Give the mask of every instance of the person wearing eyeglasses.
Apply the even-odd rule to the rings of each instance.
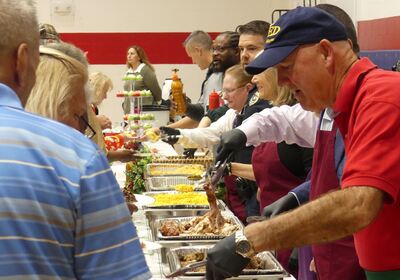
[[[208,62],[208,69],[206,77],[202,84],[200,98],[197,104],[188,103],[187,106],[186,116],[179,121],[169,124],[168,127],[177,129],[180,128],[186,128],[207,127],[212,123],[225,114],[229,108],[225,105],[213,110],[208,110],[208,97],[212,90],[220,91],[225,71],[230,67],[240,62],[240,55],[238,46],[239,36],[238,32],[228,31],[220,33],[213,42],[208,34],[203,31],[193,31],[183,44],[187,53],[192,59],[202,70]],[[159,128],[152,128],[156,135],[160,133]]]
[[[121,191],[105,157],[96,145],[70,126],[83,130],[83,119],[86,108],[85,85],[87,78],[87,64],[72,58],[65,53],[49,48],[39,48],[39,33],[34,0],[0,0],[0,34],[7,34],[1,37],[0,66],[0,129],[2,133],[0,144],[0,241],[1,255],[7,260],[0,262],[1,275],[4,279],[150,279],[151,275],[141,248],[137,233]],[[63,120],[67,125],[44,117],[42,113],[36,114],[23,110],[27,103],[31,105],[42,103],[55,119]]]
[[[165,134],[171,135],[169,143],[174,144],[179,139],[172,135],[182,135],[178,142],[186,148],[200,148],[212,146],[218,144],[222,134],[241,124],[242,121],[251,115],[264,109],[270,106],[269,102],[258,97],[258,93],[253,91],[254,86],[251,82],[252,77],[245,72],[241,64],[238,64],[231,67],[226,70],[223,82],[223,97],[229,109],[223,116],[206,128],[184,129],[175,129],[167,127],[161,127],[160,130]],[[254,183],[246,181],[242,182],[247,186],[238,187],[235,176],[225,176],[224,180],[228,190],[227,199],[228,205],[238,218],[245,222],[247,216],[255,215],[259,215],[259,206],[256,199],[256,195],[257,189]],[[235,152],[232,158],[233,161],[244,163],[250,163],[253,146],[250,146]],[[242,188],[247,190],[241,192]]]

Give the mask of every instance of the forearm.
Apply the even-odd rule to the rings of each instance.
[[[316,200],[306,204],[292,211],[263,222],[252,224],[245,228],[245,234],[248,238],[257,252],[261,251],[286,248],[300,247],[304,245],[327,242],[339,239],[349,235],[367,226],[378,214],[383,204],[383,192],[377,189],[369,187],[352,187],[330,193]]]
[[[210,118],[208,116],[204,116],[206,117],[203,117],[198,126],[199,128],[203,128],[208,127],[210,126],[212,122]]]
[[[237,128],[241,130],[247,135],[247,145],[259,145],[260,143],[273,141],[279,143],[283,141],[289,144],[297,144],[304,147],[314,147],[316,131],[318,124],[318,118],[314,113],[305,111],[301,107],[297,106],[292,107],[284,105],[284,106],[265,109],[259,113],[253,114],[250,118],[246,119],[242,125]]]
[[[253,170],[253,168],[251,164],[245,164],[233,162],[231,164],[231,174],[236,176],[238,177],[242,177],[242,178],[251,180],[255,181],[255,176]]]
[[[178,143],[181,144],[187,148],[202,147],[206,147],[218,144],[220,141],[221,132],[211,127],[206,127],[208,128],[185,129],[180,130],[182,136],[184,136],[180,139],[179,139]],[[196,146],[193,145],[194,142]]]

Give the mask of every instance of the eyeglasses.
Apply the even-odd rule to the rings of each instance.
[[[245,85],[232,89],[222,89],[221,92],[222,94],[226,93],[224,94],[229,94],[234,92],[239,89],[243,88],[247,85]]]
[[[212,47],[212,51],[215,52],[221,53],[228,49],[234,49],[238,47],[230,46],[214,46],[216,47]]]
[[[79,121],[79,131],[83,133],[87,138],[91,139],[96,135],[96,131],[91,126],[88,122],[87,119],[87,113],[84,113],[86,114],[80,116],[76,114],[74,114],[75,118],[77,118]]]

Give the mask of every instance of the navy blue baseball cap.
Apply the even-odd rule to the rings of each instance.
[[[264,51],[253,61],[245,68],[248,73],[253,74],[257,74],[262,72],[266,69],[279,63],[287,57],[298,47],[305,44],[317,43],[324,39],[331,41],[347,40],[348,38],[344,25],[338,21],[335,17],[320,9],[312,7],[299,7],[289,11],[280,17],[277,22],[270,26]]]

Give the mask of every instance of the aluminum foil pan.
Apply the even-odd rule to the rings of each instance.
[[[255,276],[258,279],[281,279],[287,274],[281,265],[275,258],[271,252],[262,252],[256,255],[261,259],[261,263],[262,268],[256,269],[244,269],[241,274],[236,278],[240,279],[254,279]],[[206,258],[207,251],[213,246],[207,245],[197,245],[199,246],[183,247],[173,248],[168,252],[167,257],[167,261],[169,265],[171,272],[175,271],[181,268],[182,266],[180,259],[184,256],[186,256],[190,254],[203,253]],[[188,279],[194,279],[193,277],[205,277],[205,267],[204,270],[196,271],[192,271],[186,272],[184,276],[188,277]]]
[[[195,187],[195,191],[201,191],[205,190],[201,187],[203,186],[196,185],[196,181],[190,180],[185,176],[153,176],[155,177],[150,177],[147,179],[146,190],[150,192],[153,191],[167,191],[174,190],[174,186],[178,185],[179,184],[183,184],[194,185]]]
[[[153,164],[148,164],[146,168],[146,174],[148,177],[155,176],[186,176],[193,175],[191,171],[195,168],[202,170],[201,173],[205,171],[204,165],[198,164],[178,164],[156,163],[151,163]],[[187,167],[186,171],[179,170],[179,169]]]
[[[143,206],[143,209],[194,209],[209,209],[209,207],[208,203],[206,204],[174,204],[166,205],[168,204],[162,205],[149,205]],[[146,195],[151,196],[153,197],[158,194],[177,194],[180,192],[174,191],[154,191],[150,192],[146,192],[142,194]],[[205,192],[195,192],[198,194],[204,194],[205,196]]]
[[[157,158],[153,159],[153,163],[164,163],[175,164],[200,164],[205,166],[205,168],[209,168],[213,162],[214,161],[212,157],[208,156],[196,156],[193,158],[187,158],[184,156],[169,156],[165,158]]]
[[[164,236],[159,230],[162,224],[167,221],[175,221],[179,223],[191,221],[190,220],[197,217],[193,216],[191,217],[183,217],[171,218],[159,219],[155,221],[154,226],[157,232],[157,239],[160,240],[170,241],[173,240],[183,241],[194,240],[216,240],[223,239],[227,235],[217,235],[213,234],[197,235],[181,234],[178,236]],[[225,219],[231,220],[233,224],[238,226],[238,230],[243,229],[243,225],[238,218],[228,212],[221,212]]]

